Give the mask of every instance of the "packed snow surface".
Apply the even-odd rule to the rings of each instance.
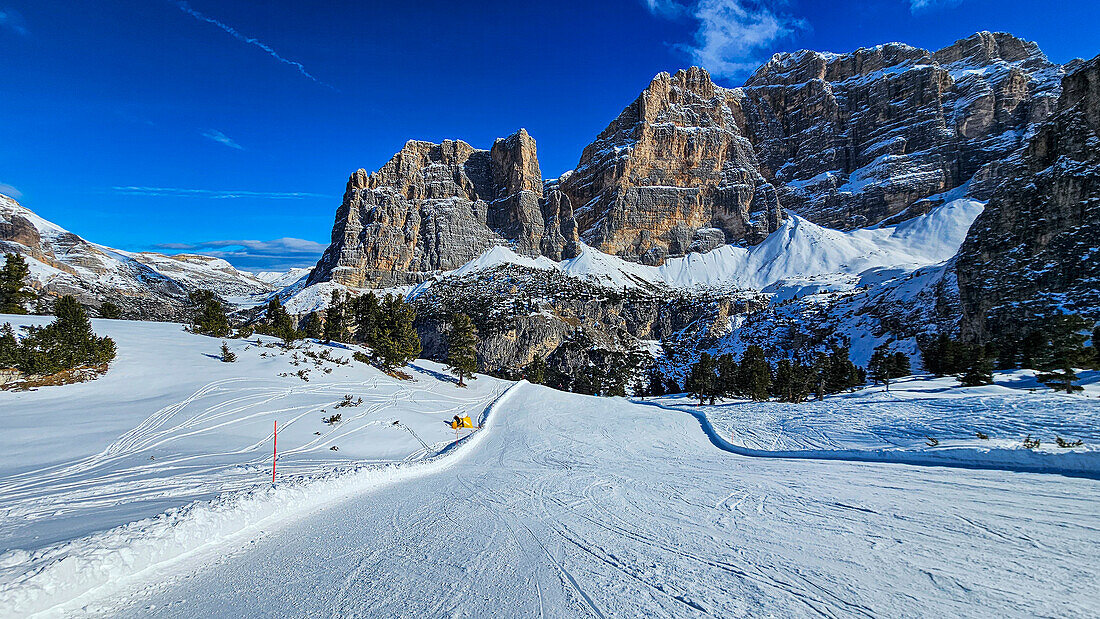
[[[780,228],[758,245],[747,247],[725,245],[706,253],[692,253],[684,257],[668,259],[659,267],[636,264],[585,246],[577,258],[556,262],[544,257],[532,258],[518,255],[504,247],[494,247],[453,273],[460,276],[502,264],[514,264],[530,268],[557,269],[572,276],[592,278],[607,285],[619,287],[653,283],[685,288],[713,285],[762,290],[774,284],[861,274],[874,269],[912,269],[945,261],[955,255],[972,223],[984,207],[983,203],[967,199],[954,199],[924,214],[891,226],[842,231],[821,227],[790,212]]]

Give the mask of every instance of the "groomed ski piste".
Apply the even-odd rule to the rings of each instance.
[[[95,320],[96,331],[115,338],[120,352],[108,373],[94,382],[0,394],[0,616],[721,616],[1089,616],[1100,606],[1099,450],[1100,386],[1090,373],[1084,395],[1054,395],[1025,372],[999,375],[994,386],[963,389],[950,380],[918,377],[800,405],[732,401],[701,407],[682,396],[642,400],[582,396],[483,376],[459,389],[438,364],[417,361],[403,381],[362,364],[316,360],[318,355],[350,360],[351,351],[314,342],[286,351],[268,339],[229,342],[239,361],[225,364],[215,358],[221,341],[187,333],[177,324]],[[445,422],[457,413],[469,414],[484,427],[457,435]],[[272,425],[280,421],[277,482],[270,483]],[[874,452],[904,453],[889,462],[859,461]],[[1086,443],[1071,450],[1053,446],[1054,436]],[[1034,453],[1019,446],[1028,433],[1043,442]],[[0,317],[20,325],[48,318]],[[349,395],[363,404],[334,408]],[[320,421],[341,412],[340,424]],[[965,459],[940,455],[965,450]]]

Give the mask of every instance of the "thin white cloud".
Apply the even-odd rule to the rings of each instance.
[[[21,14],[13,9],[0,7],[0,26],[12,31],[21,36],[28,36],[29,32],[26,27]]]
[[[926,11],[953,6],[959,4],[962,0],[909,0],[910,12],[914,14]]]
[[[677,17],[687,12],[687,7],[675,0],[643,0],[646,5],[653,14],[669,17]]]
[[[202,132],[202,136],[231,148],[239,150],[244,150],[244,147],[222,132],[218,130],[208,130]]]
[[[0,182],[0,193],[16,200],[20,199],[23,195],[21,191],[20,191],[12,185]]]
[[[760,54],[768,52],[768,47],[806,26],[805,21],[777,12],[773,7],[782,4],[781,0],[769,3],[763,0],[695,0],[684,4],[673,0],[644,0],[652,13],[669,19],[686,13],[697,22],[693,43],[674,46],[687,54],[693,62],[704,67],[713,75],[727,78],[741,76],[757,68],[763,61]]]
[[[194,243],[162,243],[152,247],[157,250],[172,252],[182,252],[195,253],[224,259],[238,267],[265,270],[282,270],[295,267],[313,266],[328,246],[321,243],[290,237],[265,241],[236,239],[237,240],[219,240]]]
[[[300,74],[316,83],[337,91],[337,89],[308,72],[301,63],[285,58],[268,45],[257,39],[244,35],[232,27],[218,20],[208,16],[192,8],[188,2],[181,0],[175,0],[174,4],[182,11],[200,21],[211,24],[219,28],[239,41],[258,47],[270,56],[280,62],[296,69]]]
[[[186,197],[220,199],[255,198],[264,199],[292,199],[323,198],[338,198],[338,196],[327,194],[304,192],[262,192],[242,190],[217,190],[178,188],[135,186],[116,186],[111,189],[118,194],[163,197]]]

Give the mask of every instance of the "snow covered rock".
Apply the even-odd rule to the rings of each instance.
[[[24,256],[30,266],[32,286],[51,295],[72,294],[83,303],[95,306],[107,301],[115,302],[127,317],[154,319],[183,319],[187,295],[191,290],[208,289],[226,298],[243,300],[272,292],[275,287],[249,274],[237,270],[224,260],[198,255],[169,256],[150,252],[133,253],[113,249],[90,242],[42,218],[7,196],[0,195],[0,253],[13,252]]]
[[[1100,319],[1100,262],[1096,253],[1100,234],[1100,55],[1088,61],[1069,65],[1055,113],[1039,127],[1024,152],[1021,165],[1013,169],[1017,174],[994,193],[985,212],[975,221],[959,254],[958,273],[966,333],[984,338],[993,333],[1010,335],[1020,330],[1029,319],[1064,310]]]

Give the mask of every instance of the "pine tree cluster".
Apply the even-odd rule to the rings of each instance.
[[[820,399],[825,395],[851,389],[863,384],[865,380],[864,372],[851,362],[847,347],[835,347],[827,353],[820,353],[812,364],[803,363],[799,358],[781,358],[774,367],[768,363],[764,350],[757,344],[745,349],[739,361],[729,352],[715,357],[706,352],[701,353],[698,363],[692,364],[684,389],[702,404],[709,402],[713,404],[718,397],[739,397],[760,401],[776,398],[784,402],[796,403],[805,401],[812,393]],[[650,395],[662,395],[653,388],[661,385],[656,373],[652,373]]]
[[[54,307],[55,320],[51,324],[41,327],[32,326],[24,327],[26,334],[22,339],[17,338],[10,323],[0,328],[0,367],[15,368],[27,374],[47,375],[78,367],[103,365],[114,359],[116,352],[115,342],[107,337],[98,337],[92,330],[90,321],[85,310],[74,297],[66,295],[56,301]]]
[[[938,376],[955,375],[962,385],[970,386],[992,384],[993,367],[1002,369],[1021,368],[1037,370],[1036,377],[1053,389],[1069,393],[1080,391],[1076,369],[1097,367],[1100,361],[1096,346],[1100,339],[1100,327],[1082,316],[1069,314],[1057,314],[1052,316],[1033,319],[1020,330],[1021,336],[997,336],[984,345],[953,340],[943,334],[921,346],[925,369]],[[1091,346],[1085,346],[1091,337]]]
[[[363,344],[371,349],[370,362],[386,370],[390,370],[403,365],[418,357],[422,349],[420,340],[414,325],[416,314],[415,308],[401,296],[389,294],[380,299],[371,291],[359,296],[342,296],[339,291],[334,291],[329,305],[326,309],[323,324],[317,325],[321,337],[328,341]]]
[[[190,327],[191,331],[197,334],[206,335],[214,337],[227,337],[230,332],[230,326],[225,307],[215,293],[209,290],[197,290],[189,293],[189,301],[192,307],[192,321]]]
[[[890,380],[909,375],[911,370],[908,356],[901,352],[893,350],[888,342],[875,348],[868,363],[868,373],[876,385],[881,382],[885,385],[885,389],[889,392]]]
[[[938,337],[921,347],[923,363],[926,370],[937,376],[954,375],[963,386],[976,386],[992,384],[993,380],[992,376],[994,361],[993,347],[955,340],[941,333]]]

